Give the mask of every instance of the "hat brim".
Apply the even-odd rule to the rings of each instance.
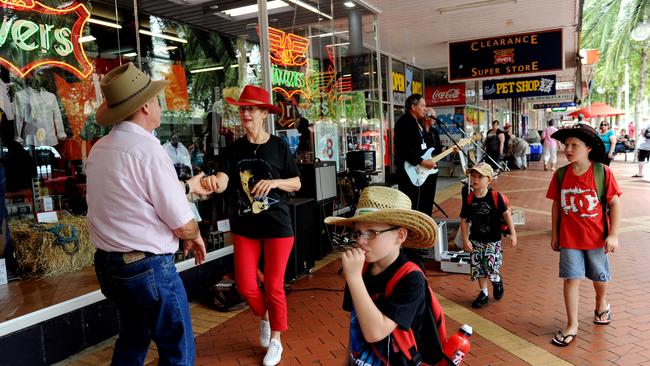
[[[581,128],[565,128],[557,131],[550,136],[552,138],[561,142],[561,143],[565,143],[566,139],[570,137],[574,137],[579,139],[582,141],[592,149],[589,154],[589,159],[596,162],[606,163],[606,158],[605,145],[598,135]]]
[[[102,126],[109,126],[122,121],[137,111],[141,107],[159,93],[167,86],[169,85],[170,81],[166,80],[154,80],[144,89],[118,105],[114,107],[109,107],[105,99],[96,112],[96,122]]]
[[[240,106],[254,106],[267,109],[270,113],[276,114],[280,114],[281,113],[281,109],[279,107],[272,104],[260,103],[247,102],[243,102],[237,101],[230,97],[226,97],[225,99],[226,103],[233,105]]]
[[[372,212],[361,215],[348,218],[336,217],[332,216],[325,218],[324,223],[331,225],[336,225],[348,227],[352,227],[355,223],[379,223],[397,226],[406,228],[408,231],[407,239],[403,242],[401,247],[419,249],[427,249],[433,247],[437,241],[438,233],[438,226],[432,218],[423,213],[414,210],[396,209],[384,209]]]

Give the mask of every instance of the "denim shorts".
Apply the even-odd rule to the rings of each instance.
[[[604,248],[588,250],[580,250],[576,249],[560,248],[560,254],[559,277],[567,279],[576,279],[587,278],[597,282],[609,282],[611,276],[607,254],[604,253]]]

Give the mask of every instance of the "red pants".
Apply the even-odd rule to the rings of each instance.
[[[270,322],[270,326],[273,331],[284,331],[288,329],[287,310],[287,304],[284,289],[284,276],[289,257],[294,241],[293,237],[262,239],[255,239],[233,234],[236,282],[238,291],[246,300],[255,315],[262,316],[268,309]],[[264,292],[258,287],[257,276],[257,271],[262,249],[264,245]]]

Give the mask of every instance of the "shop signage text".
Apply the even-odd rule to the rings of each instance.
[[[415,94],[422,94],[422,82],[417,81],[413,81],[412,84],[412,93]]]
[[[45,66],[54,66],[67,70],[79,78],[85,78],[92,73],[93,69],[79,40],[90,14],[83,4],[77,3],[62,9],[51,8],[37,1],[17,1],[0,0],[4,9],[14,9],[13,16],[5,16],[0,26],[0,64],[6,67],[19,77],[24,77],[38,68]]]
[[[559,70],[564,69],[563,54],[562,29],[554,29],[545,31],[521,34],[508,35],[497,37],[463,41],[449,43],[449,68],[448,77],[449,81],[456,81],[501,76]]]
[[[483,81],[483,100],[494,99],[514,98],[535,96],[554,95],[556,92],[555,84],[556,80],[556,75],[546,75],[533,77],[509,79],[491,80],[487,80]]]
[[[393,71],[392,74],[392,87],[393,91],[401,92],[405,92],[406,91],[405,84],[405,75],[401,73],[398,73]]]
[[[455,84],[444,86],[427,88],[425,98],[427,106],[435,107],[442,106],[462,105],[466,104],[466,95],[465,84]]]
[[[574,107],[578,104],[575,102],[561,102],[557,103],[536,104],[532,105],[534,109],[539,109],[558,108],[563,108]]]
[[[305,87],[305,74],[301,72],[284,69],[272,64],[272,84],[286,87],[290,89],[299,89]]]

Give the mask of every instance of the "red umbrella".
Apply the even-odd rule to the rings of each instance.
[[[569,116],[573,117],[577,117],[579,114],[583,114],[585,118],[600,117],[606,117],[611,116],[624,115],[626,112],[619,110],[604,103],[597,102],[590,105],[592,106],[583,107],[569,114]]]

